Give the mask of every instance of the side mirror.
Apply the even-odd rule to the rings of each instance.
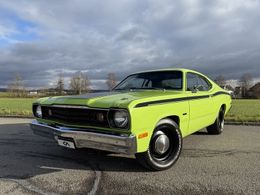
[[[198,92],[198,88],[195,84],[195,87],[194,85],[191,91],[193,93],[197,93]]]

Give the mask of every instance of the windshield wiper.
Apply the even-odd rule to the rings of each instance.
[[[113,91],[118,91],[127,90],[129,89],[123,89],[125,88],[119,89],[121,88],[117,89],[113,89]]]
[[[131,87],[133,88],[129,88],[129,90],[137,90],[135,89],[140,90],[148,90],[152,89],[159,90],[166,90],[163,88],[150,87],[148,88],[141,88]]]
[[[147,88],[144,89],[150,89],[163,90],[167,90],[164,88],[154,87],[151,87]]]
[[[151,87],[143,88],[136,87],[132,87],[130,88],[125,88],[119,89],[121,88],[117,89],[113,89],[113,91],[117,91],[130,90],[128,91],[137,90],[152,90],[150,89],[159,90],[167,90],[164,88]]]

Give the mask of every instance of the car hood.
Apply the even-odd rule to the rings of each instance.
[[[104,108],[109,108],[113,107],[122,108],[134,107],[136,104],[148,101],[153,101],[176,97],[177,98],[182,96],[183,92],[179,91],[147,90],[137,90],[133,91],[111,92],[94,93],[90,93],[82,95],[68,96],[53,97],[45,98],[38,99],[38,103],[45,105],[59,104],[74,105],[82,105],[91,107]]]

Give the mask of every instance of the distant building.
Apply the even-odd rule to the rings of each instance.
[[[249,89],[249,96],[253,98],[260,98],[260,82],[257,83],[252,87]]]
[[[28,95],[31,96],[39,95],[37,94],[39,93],[35,90],[36,91],[29,91]]]

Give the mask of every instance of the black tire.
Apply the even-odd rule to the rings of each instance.
[[[137,153],[135,156],[139,163],[150,170],[157,171],[164,170],[170,168],[178,159],[181,153],[182,147],[182,136],[178,126],[176,123],[168,119],[162,119],[158,124],[154,131],[150,141],[149,147],[147,151],[142,153]],[[168,144],[165,143],[170,143]]]
[[[221,108],[217,117],[215,121],[212,125],[208,126],[207,129],[208,133],[213,135],[217,135],[222,133],[224,129],[224,114],[225,112],[223,108]]]

